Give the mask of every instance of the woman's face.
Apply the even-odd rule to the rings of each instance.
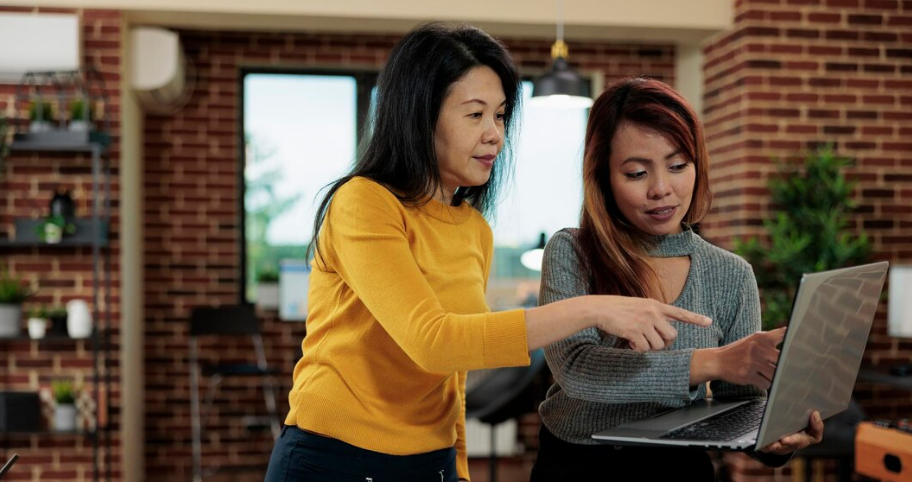
[[[490,67],[483,66],[470,69],[462,79],[453,84],[443,102],[437,122],[435,134],[435,145],[443,191],[437,196],[440,201],[448,202],[457,188],[461,186],[479,186],[485,184],[489,179],[495,159],[503,147],[504,135],[504,117],[506,101],[500,78]]]
[[[694,164],[684,155],[662,134],[654,130],[628,122],[623,122],[618,128],[612,141],[612,150],[609,162],[611,186],[617,206],[628,221],[643,232],[653,235],[662,235],[682,232],[681,223],[690,206],[693,195],[696,173]]]

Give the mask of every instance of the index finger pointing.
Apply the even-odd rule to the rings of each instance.
[[[665,305],[667,308],[664,313],[671,318],[682,322],[694,324],[700,326],[708,326],[712,324],[712,320],[705,316],[701,315],[676,307],[669,305]]]

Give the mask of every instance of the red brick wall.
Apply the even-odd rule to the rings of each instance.
[[[112,291],[110,311],[113,331],[110,362],[112,367],[111,399],[109,403],[112,440],[108,451],[114,480],[120,478],[119,441],[120,385],[118,376],[120,310],[118,264],[119,253],[117,208],[119,196],[117,177],[119,160],[120,52],[123,22],[121,13],[112,11],[15,8],[0,7],[0,12],[79,13],[82,24],[84,63],[100,71],[107,85],[108,104],[104,108],[111,121],[112,145],[110,151],[113,173],[113,218],[111,227]],[[40,217],[46,215],[50,199],[58,185],[68,187],[77,203],[77,216],[89,216],[91,212],[91,158],[87,155],[62,153],[54,155],[15,153],[5,162],[0,174],[0,238],[10,238],[14,218]],[[32,342],[28,341],[0,341],[0,391],[30,391],[47,390],[52,379],[71,378],[92,390],[92,344],[87,341]],[[0,263],[8,266],[11,272],[28,280],[38,289],[36,296],[26,304],[26,308],[38,303],[60,305],[72,299],[92,300],[92,248],[1,248]],[[3,480],[93,480],[93,453],[90,438],[73,435],[18,435],[0,434],[0,459],[5,461],[12,452],[22,457]],[[14,106],[15,86],[3,83],[0,87],[0,108],[8,117],[23,116],[27,105]]]
[[[912,131],[912,1],[872,0],[736,0],[734,28],[705,44],[705,120],[713,169],[715,208],[704,228],[708,238],[729,247],[733,238],[762,234],[761,222],[769,215],[767,182],[774,169],[772,158],[787,158],[823,142],[834,142],[838,153],[857,159],[847,174],[859,183],[854,196],[859,205],[852,227],[863,227],[873,241],[877,259],[900,263],[912,263],[912,143],[908,138]],[[908,417],[912,411],[911,394],[860,383],[855,394],[871,417]],[[887,337],[885,305],[877,316],[864,362],[878,364],[912,360],[912,342]]]
[[[190,431],[187,359],[187,317],[192,306],[236,303],[239,285],[238,176],[239,69],[243,67],[338,68],[380,69],[398,37],[369,35],[329,35],[205,32],[185,31],[180,33],[187,53],[199,72],[198,84],[189,105],[173,116],[147,116],[145,130],[146,280],[147,472],[151,479],[162,480],[190,472]],[[266,412],[257,384],[240,384],[221,392],[211,426],[218,428],[218,440],[206,441],[205,465],[266,464],[273,443],[268,436],[249,436],[240,425],[240,416]],[[607,81],[627,74],[649,74],[673,83],[674,47],[666,45],[629,45],[571,41],[571,60],[584,69],[602,71]],[[299,356],[303,326],[278,322],[272,314],[263,314],[269,363],[282,369],[279,411],[286,414],[292,367]],[[549,64],[550,41],[507,40],[516,61],[533,73]],[[217,345],[203,352],[208,359],[253,355],[249,345]],[[532,436],[538,430],[536,421],[525,425]]]

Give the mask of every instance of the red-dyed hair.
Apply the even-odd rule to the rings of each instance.
[[[689,224],[699,222],[709,211],[712,197],[708,185],[708,159],[702,126],[693,109],[683,97],[662,81],[644,78],[632,78],[616,82],[600,95],[591,109],[586,132],[583,166],[583,183],[584,199],[578,241],[581,261],[591,275],[590,286],[593,293],[643,297],[661,299],[662,292],[657,276],[647,262],[651,236],[635,227],[624,217],[617,205],[611,185],[609,164],[614,136],[622,123],[628,122],[660,132],[695,166],[696,174],[693,197],[683,221]]]

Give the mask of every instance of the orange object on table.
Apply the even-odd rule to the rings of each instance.
[[[855,443],[855,469],[859,474],[889,482],[912,481],[912,435],[893,428],[883,428],[868,422],[861,422],[857,428]]]

